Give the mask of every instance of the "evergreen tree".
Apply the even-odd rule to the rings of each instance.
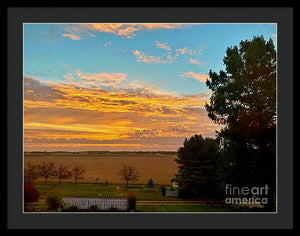
[[[268,198],[269,200],[269,207],[275,207],[273,197],[275,193],[276,157],[276,62],[276,51],[272,40],[266,41],[262,37],[255,37],[251,40],[240,41],[240,46],[228,47],[224,59],[225,71],[215,72],[209,71],[209,79],[206,84],[213,92],[210,100],[210,104],[206,104],[206,109],[210,118],[216,123],[224,125],[224,127],[218,135],[218,139],[222,142],[223,148],[223,155],[227,160],[227,164],[230,172],[228,181],[233,184],[240,186],[259,186],[267,184],[270,189]]]
[[[183,146],[179,148],[178,153],[178,157],[176,161],[179,165],[179,169],[178,174],[175,175],[175,179],[173,181],[177,182],[179,187],[179,196],[184,198],[197,197],[214,197],[219,194],[219,185],[221,177],[222,177],[219,171],[220,156],[218,143],[214,139],[208,138],[204,138],[200,135],[195,135],[190,138],[185,140]]]

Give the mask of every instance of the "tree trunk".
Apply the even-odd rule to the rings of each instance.
[[[59,178],[59,184],[61,184],[61,178]]]
[[[47,177],[45,177],[45,185],[47,182]]]

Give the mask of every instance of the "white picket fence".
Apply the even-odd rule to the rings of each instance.
[[[178,191],[176,190],[168,190],[167,188],[166,192],[166,196],[173,197],[178,197]]]
[[[127,210],[127,198],[104,198],[98,197],[100,198],[94,197],[63,197],[63,200],[66,207],[75,206],[76,206],[80,209],[87,209],[91,206],[93,205],[97,206],[99,210],[110,210],[111,208],[115,208],[118,210],[124,211]]]

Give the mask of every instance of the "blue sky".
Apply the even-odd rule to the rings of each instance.
[[[219,128],[207,117],[204,106],[209,101],[210,93],[205,84],[209,70],[218,71],[224,69],[223,58],[227,47],[237,45],[240,41],[263,35],[266,40],[273,39],[276,45],[277,33],[275,24],[189,24],[167,23],[121,24],[24,24],[24,112],[25,150],[176,150],[185,138],[195,134],[212,137]]]
[[[177,28],[169,29],[146,30],[138,32],[134,38],[127,38],[121,37],[115,34],[98,31],[93,31],[94,37],[89,37],[79,40],[73,40],[68,37],[63,37],[66,25],[60,24],[24,24],[24,71],[25,75],[47,80],[64,80],[63,76],[66,72],[63,64],[82,71],[92,73],[97,73],[102,71],[111,73],[118,72],[127,74],[128,81],[137,80],[144,82],[157,84],[161,89],[173,91],[183,94],[192,94],[202,92],[207,89],[204,83],[200,83],[192,79],[184,79],[179,76],[187,71],[192,71],[196,73],[207,74],[210,69],[217,71],[224,68],[222,59],[228,46],[238,45],[241,40],[250,39],[254,36],[262,35],[267,39],[272,38],[275,42],[276,38],[271,34],[276,35],[276,25],[268,24],[219,24],[187,25]],[[174,50],[186,47],[193,50],[201,48],[201,52],[194,56],[186,54],[179,56],[174,63],[162,64],[138,62],[131,51],[137,50],[150,56],[160,56],[164,55],[166,51],[155,46],[156,41],[167,44]],[[188,61],[192,58],[202,62],[202,65],[192,64]]]

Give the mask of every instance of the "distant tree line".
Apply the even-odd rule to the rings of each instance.
[[[217,139],[204,138],[200,135],[196,135],[184,141],[183,147],[179,148],[177,161],[179,165],[179,171],[173,180],[179,184],[179,194],[183,197],[215,197],[224,195],[224,185],[229,184],[240,187],[261,186],[267,184],[269,188],[268,197],[269,201],[267,207],[275,209],[276,177],[276,127],[277,123],[276,104],[276,51],[272,40],[266,41],[262,36],[240,42],[239,46],[228,47],[224,59],[225,71],[222,70],[218,73],[210,71],[206,84],[212,92],[210,103],[205,106],[209,118],[222,127],[221,131],[217,132]]]
[[[85,175],[86,171],[85,167],[77,166],[73,167],[75,168],[70,169],[66,166],[62,165],[56,166],[54,162],[43,163],[36,165],[34,165],[29,162],[29,163],[25,165],[24,170],[24,183],[27,184],[33,184],[37,178],[43,178],[45,184],[47,183],[48,179],[51,179],[56,178],[60,184],[62,180],[69,179],[73,178],[75,185],[80,180],[84,178],[84,173]]]
[[[40,164],[34,165],[29,162],[25,165],[24,170],[24,184],[33,184],[39,178],[43,178],[45,185],[49,179],[57,179],[60,184],[64,180],[73,178],[75,184],[77,184],[79,180],[83,179],[86,172],[86,167],[76,166],[70,169],[66,166],[62,165],[56,166],[54,162],[49,162],[47,163],[43,162]],[[139,179],[139,174],[133,166],[128,166],[124,165],[117,174],[120,176],[121,180],[125,182],[128,190],[129,183],[133,183]],[[151,178],[148,183],[148,187],[150,188],[154,186],[154,182]],[[97,184],[100,178],[96,178],[94,183]],[[108,183],[106,180],[106,186]]]

